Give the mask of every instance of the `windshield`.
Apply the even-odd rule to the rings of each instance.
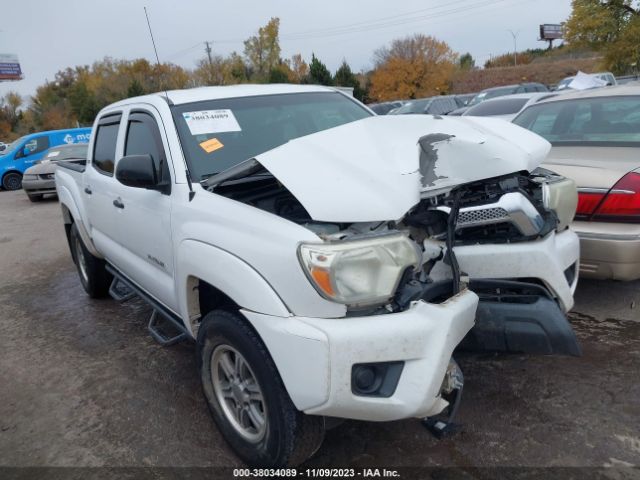
[[[11,152],[20,144],[25,140],[27,136],[23,136],[15,140],[9,144],[8,144],[6,149],[0,153],[0,155],[4,155],[7,154]]]
[[[522,109],[529,99],[527,98],[499,98],[494,100],[481,103],[467,110],[464,114],[466,116],[491,116],[515,114]]]
[[[420,100],[412,101],[396,109],[392,114],[420,114],[424,113],[428,105],[431,101],[431,99]]]
[[[559,101],[532,106],[524,110],[513,122],[542,136],[554,145],[629,146],[640,146],[640,96],[613,96],[611,97],[598,97]]]
[[[186,159],[193,179],[199,181],[213,174],[218,173],[296,138],[311,134],[371,116],[372,114],[356,102],[337,92],[314,92],[209,100],[171,107]]]
[[[87,159],[88,144],[78,144],[76,145],[68,145],[52,148],[48,150],[43,159],[43,160],[56,161],[75,159]]]
[[[476,105],[488,99],[502,96],[514,93],[517,89],[517,87],[505,87],[503,88],[497,88],[489,90],[484,91],[475,96],[468,104],[468,106]]]

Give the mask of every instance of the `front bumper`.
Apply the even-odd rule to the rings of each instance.
[[[599,222],[588,222],[576,221],[572,225],[580,238],[581,257],[580,274],[586,278],[623,280],[628,281],[640,278],[640,225]]]
[[[573,294],[577,285],[578,275],[568,275],[578,263],[580,254],[580,246],[578,236],[572,230],[566,230],[560,233],[552,232],[545,237],[534,241],[494,244],[480,244],[464,246],[456,246],[454,250],[461,270],[473,280],[482,279],[532,279],[541,280],[559,302],[563,311],[567,312],[574,306]],[[441,280],[451,276],[450,267],[439,261],[431,273],[432,279]]]
[[[440,413],[447,405],[440,392],[453,350],[473,326],[479,297],[468,289],[440,304],[432,304],[421,301],[415,302],[404,312],[371,316],[328,319],[297,317],[274,317],[244,310],[242,312],[258,332],[265,343],[278,369],[285,386],[295,406],[304,413],[371,421],[390,421],[413,417],[425,417]],[[405,362],[394,393],[385,398],[355,395],[352,391],[352,367],[358,363]]]
[[[56,194],[56,188],[55,179],[41,179],[31,180],[23,178],[22,183],[22,187],[27,193],[32,194]]]

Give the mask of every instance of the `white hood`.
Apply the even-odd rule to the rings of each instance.
[[[436,117],[424,115],[372,117],[296,139],[256,157],[301,203],[314,220],[334,222],[384,221],[401,219],[422,198],[445,192],[458,185],[520,171],[532,171],[543,161],[551,148],[550,144],[539,136],[517,126],[501,120],[475,117]]]

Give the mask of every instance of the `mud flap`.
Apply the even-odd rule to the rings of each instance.
[[[507,352],[536,354],[581,356],[581,350],[574,332],[566,316],[546,289],[539,285],[520,282],[483,280],[472,282],[469,287],[481,297],[476,316],[476,324],[459,346],[461,350],[481,352]]]

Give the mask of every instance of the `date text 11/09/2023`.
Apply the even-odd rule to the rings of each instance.
[[[306,469],[287,468],[283,469],[233,469],[233,478],[248,478],[253,477],[262,478],[275,477],[280,478],[289,477],[326,478],[400,478],[400,474],[397,470],[381,468],[361,468],[357,469],[349,468],[310,468]]]

